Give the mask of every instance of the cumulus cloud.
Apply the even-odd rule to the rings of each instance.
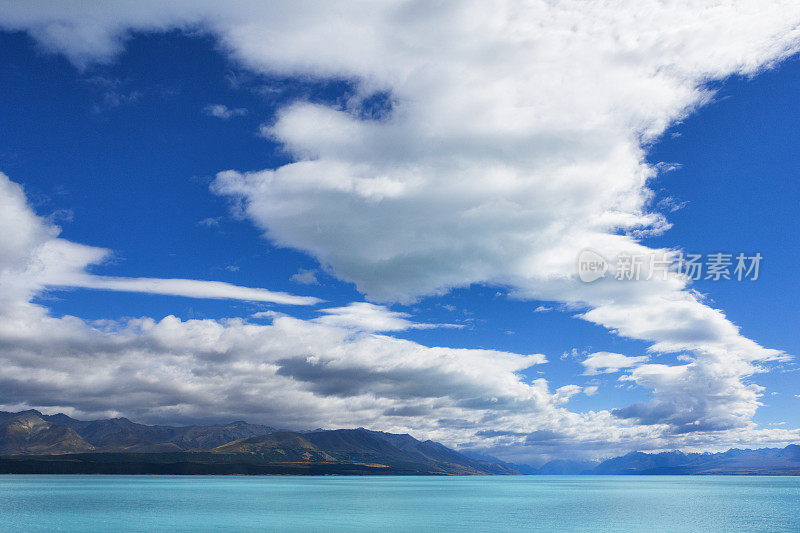
[[[632,357],[616,353],[604,352],[596,352],[591,354],[581,363],[585,368],[584,375],[594,375],[604,373],[613,373],[618,372],[622,369],[626,369],[640,365],[649,359],[647,356],[640,356]]]
[[[647,210],[652,194],[646,183],[660,170],[646,163],[644,145],[712,96],[707,82],[734,74],[752,74],[797,50],[800,8],[789,4],[731,3],[695,7],[682,3],[639,2],[620,9],[563,2],[554,4],[506,4],[504,9],[476,4],[421,12],[408,7],[367,10],[376,32],[355,31],[358,17],[333,19],[338,22],[290,51],[261,46],[254,33],[222,31],[221,35],[240,59],[255,68],[304,69],[359,79],[363,98],[381,89],[392,93],[393,113],[381,120],[365,120],[352,109],[299,102],[282,109],[266,133],[295,155],[297,161],[274,170],[219,173],[211,190],[234,199],[274,243],[307,251],[340,278],[352,282],[372,300],[405,302],[478,282],[509,285],[518,297],[561,302],[588,309],[579,316],[621,335],[650,342],[652,353],[689,352],[698,360],[686,370],[700,379],[712,380],[740,403],[726,420],[734,428],[742,423],[737,410],[753,410],[758,402],[743,381],[757,369],[753,363],[783,356],[744,337],[722,312],[700,302],[679,274],[637,283],[605,280],[587,286],[573,276],[578,251],[592,245],[608,256],[672,252],[642,247],[636,237],[662,232],[670,226],[660,213]],[[688,392],[698,403],[732,407],[698,387]],[[319,50],[332,31],[343,45],[337,52]],[[714,428],[725,426],[710,411],[695,409],[692,416],[712,416]],[[443,28],[447,39],[425,37],[431,26]],[[663,388],[657,388],[653,405],[674,404],[672,397],[657,399]],[[373,53],[349,54],[357,41]],[[735,367],[736,378],[714,370]],[[402,28],[404,39],[396,39],[394,28]],[[712,423],[698,418],[697,428]]]
[[[638,366],[620,380],[632,382],[652,390],[654,399],[647,403],[639,403],[612,411],[615,416],[642,424],[670,424],[680,433],[752,427],[751,420],[761,403],[759,399],[764,388],[754,383],[747,383],[744,378],[750,376],[757,371],[745,362],[732,361],[728,358],[707,357],[682,365],[649,364]]]
[[[65,53],[79,66],[112,59],[131,32],[193,27],[213,33],[231,55],[252,70],[353,80],[358,94],[341,107],[298,101],[282,109],[264,132],[296,157],[294,163],[253,173],[230,170],[218,173],[211,190],[236,202],[271,242],[308,252],[337,277],[352,282],[372,301],[405,303],[476,283],[504,284],[515,297],[557,302],[582,310],[580,317],[620,335],[649,342],[651,354],[680,353],[687,359],[680,365],[641,364],[624,378],[651,391],[652,401],[613,411],[585,415],[594,425],[653,439],[669,428],[688,445],[693,431],[710,443],[739,427],[753,430],[752,416],[759,404],[760,387],[747,382],[762,362],[786,357],[741,335],[721,311],[703,304],[679,274],[638,282],[599,281],[584,285],[573,275],[578,251],[590,246],[608,256],[651,253],[636,238],[667,230],[670,222],[649,207],[653,195],[646,185],[660,170],[646,162],[646,144],[714,96],[708,83],[732,75],[753,75],[796,52],[800,42],[800,6],[795,2],[742,0],[733,2],[641,1],[613,5],[566,2],[439,3],[395,2],[336,4],[246,4],[235,9],[217,2],[103,3],[88,11],[70,4],[8,3],[0,13],[0,27],[30,32],[44,48]],[[363,307],[327,313],[311,324],[348,332],[347,321],[367,323],[380,314],[379,329],[410,318]],[[317,360],[272,363],[296,383],[315,383],[337,369]],[[377,94],[390,94],[391,112],[374,120],[358,114],[360,103]],[[578,428],[580,416],[559,411],[559,417],[537,421],[538,430],[556,431],[549,423]],[[68,254],[79,264],[98,260],[96,250],[73,245]],[[438,423],[453,430],[465,414],[443,408]],[[550,394],[542,382],[538,386],[554,405],[576,393],[574,387]],[[313,391],[357,391],[344,376],[340,385],[329,383]],[[458,408],[489,405],[478,397],[458,400]],[[607,438],[603,428],[580,434],[587,441]],[[496,425],[521,421],[503,412],[492,419]],[[428,398],[408,409],[434,408],[436,401]],[[516,401],[500,395],[496,405]],[[560,432],[577,439],[577,430]]]
[[[301,269],[290,277],[290,280],[296,283],[307,285],[315,285],[320,284],[316,277],[317,271],[313,269]]]
[[[222,104],[212,104],[214,105],[209,105],[204,108],[204,112],[209,115],[218,118],[225,120],[239,116],[243,116],[247,114],[247,109],[243,108],[229,108]]]
[[[253,325],[240,320],[217,321],[209,320],[183,321],[171,316],[160,320],[140,319],[94,327],[74,317],[54,318],[45,316],[41,308],[32,305],[23,316],[5,315],[0,335],[2,347],[4,403],[50,406],[69,406],[88,414],[108,409],[134,414],[150,421],[186,416],[195,419],[243,417],[274,420],[293,427],[354,423],[358,420],[380,420],[385,409],[440,402],[443,412],[456,411],[481,417],[488,408],[506,410],[516,403],[533,411],[546,410],[553,402],[544,382],[526,384],[516,373],[543,360],[539,355],[528,356],[488,350],[459,350],[425,347],[415,343],[284,316],[274,317],[272,325]],[[51,333],[46,338],[36,334],[45,327]],[[28,324],[24,329],[18,327],[24,319]]]

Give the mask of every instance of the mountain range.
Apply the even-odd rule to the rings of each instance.
[[[685,453],[681,451],[674,451],[657,453],[631,452],[625,455],[600,461],[553,460],[539,467],[506,463],[489,456],[480,456],[485,460],[493,459],[499,464],[516,470],[523,474],[536,475],[800,475],[800,445],[789,445],[784,448],[734,449],[717,453]]]
[[[46,415],[34,410],[13,413],[0,411],[0,473],[98,473],[121,474],[354,474],[461,475],[535,474],[542,475],[702,475],[714,474],[800,475],[800,445],[790,445],[784,448],[734,449],[719,453],[685,453],[678,451],[655,453],[634,452],[600,462],[555,460],[538,467],[508,463],[494,457],[472,453],[460,453],[431,440],[420,441],[407,434],[395,434],[362,429],[317,430],[305,432],[284,431],[268,426],[238,421],[223,425],[166,426],[141,424],[122,418],[87,421],[76,420],[64,414]]]
[[[34,410],[16,413],[0,412],[0,473],[220,473],[265,474],[278,473],[301,474],[458,474],[462,475],[515,474],[519,472],[504,465],[468,457],[433,441],[420,441],[410,436],[359,429],[319,430],[304,432],[281,431],[271,427],[238,421],[224,425],[177,427],[139,424],[124,418],[89,421],[81,421],[62,414],[46,415]]]
[[[680,451],[664,452],[655,454],[638,452],[632,452],[626,455],[604,461],[592,469],[589,473],[594,474],[697,475],[726,474],[753,475],[800,475],[800,445],[789,445],[784,448],[734,449],[718,453],[684,453]]]

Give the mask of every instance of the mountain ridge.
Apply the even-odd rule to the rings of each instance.
[[[520,473],[507,466],[470,458],[433,441],[420,441],[410,436],[359,429],[318,430],[307,432],[280,431],[269,426],[255,425],[240,421],[217,426],[149,426],[121,418],[90,421],[80,421],[62,414],[45,415],[33,409],[17,413],[0,412],[0,472],[35,473],[372,473],[487,475]]]

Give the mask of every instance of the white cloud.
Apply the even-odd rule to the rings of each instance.
[[[620,370],[635,367],[644,363],[649,359],[647,356],[640,356],[632,357],[616,353],[604,352],[596,352],[589,355],[581,363],[585,368],[584,375],[594,375],[604,373],[610,373],[619,372]]]
[[[220,223],[222,217],[208,217],[201,220],[197,223],[198,225],[211,228],[212,227],[219,227]]]
[[[284,313],[277,312],[272,310],[266,310],[264,311],[260,311],[249,315],[253,318],[260,319],[272,319],[285,316],[289,316]]]
[[[669,228],[664,216],[647,210],[652,196],[646,182],[659,171],[645,161],[646,145],[713,96],[707,83],[735,74],[752,75],[797,51],[800,40],[800,4],[788,1],[697,2],[644,0],[613,5],[565,2],[439,3],[392,2],[310,5],[245,4],[233,9],[217,2],[98,4],[87,11],[76,4],[8,3],[0,12],[0,27],[30,32],[45,48],[66,53],[79,65],[111,59],[130,32],[201,26],[219,37],[223,48],[253,70],[351,79],[358,84],[358,94],[341,109],[299,101],[281,110],[266,132],[297,158],[292,164],[258,172],[221,171],[212,190],[241,203],[247,216],[275,243],[308,252],[337,277],[354,283],[371,300],[402,303],[476,283],[503,284],[517,297],[559,302],[587,310],[579,315],[620,335],[649,342],[654,357],[663,352],[686,353],[691,361],[680,365],[649,364],[635,367],[625,379],[652,390],[652,402],[594,416],[593,423],[616,427],[622,419],[643,424],[632,431],[650,435],[670,426],[680,435],[710,430],[701,437],[709,444],[731,428],[752,428],[751,418],[759,404],[760,388],[746,382],[762,361],[785,357],[741,335],[723,312],[704,305],[680,277],[636,283],[607,280],[585,285],[574,279],[574,263],[580,249],[590,246],[613,258],[619,252],[646,253],[635,237]],[[392,113],[380,120],[361,120],[358,105],[379,91],[391,95]],[[98,260],[96,249],[73,247],[68,251],[80,266]],[[329,313],[329,320],[344,320],[350,313]]]
[[[759,400],[764,388],[756,384],[744,382],[743,378],[751,375],[756,371],[746,363],[733,361],[729,358],[704,357],[684,365],[644,364],[619,379],[632,382],[652,390],[653,400],[647,403],[638,403],[615,411],[616,416],[642,424],[670,424],[680,433],[703,431],[714,431],[732,428],[750,428],[755,411],[761,404]]]
[[[209,115],[218,118],[225,120],[239,116],[243,116],[247,114],[247,109],[243,108],[228,108],[227,106],[220,104],[212,104],[214,105],[209,105],[204,108],[204,112]]]
[[[320,284],[316,277],[317,270],[311,269],[301,269],[290,277],[290,280],[296,283],[307,285],[315,285]]]
[[[392,311],[386,307],[365,302],[354,302],[347,306],[334,308],[322,309],[323,316],[316,318],[314,322],[322,324],[344,328],[352,328],[364,331],[375,332],[402,331],[412,329],[454,328],[461,329],[463,325],[451,324],[441,324],[417,323],[409,320],[410,314]]]
[[[142,93],[135,90],[127,90],[123,87],[126,85],[123,80],[101,76],[94,76],[86,80],[87,82],[101,92],[103,98],[92,107],[93,113],[97,114],[123,106],[134,104],[141,99]]]
[[[63,280],[57,279],[48,279],[48,285],[56,287],[61,286],[130,292],[137,292],[197,298],[224,299],[234,299],[275,303],[289,305],[313,305],[321,302],[320,298],[305,296],[297,296],[282,292],[278,292],[260,288],[254,288],[238,286],[224,282],[182,279],[127,278],[91,275],[73,276]]]

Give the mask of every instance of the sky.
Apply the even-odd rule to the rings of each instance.
[[[404,433],[518,462],[606,457],[634,450],[707,450],[784,445],[800,441],[800,389],[797,292],[800,110],[800,7],[790,2],[624,2],[590,7],[569,1],[549,3],[354,2],[341,4],[176,2],[0,3],[0,409],[66,413],[79,418],[125,416],[140,422],[182,424],[246,420],[289,429],[360,427]],[[678,255],[730,253],[729,279],[691,279],[679,267]],[[605,261],[605,277],[582,281],[580,257],[586,250]],[[621,279],[626,257],[646,260],[638,279]],[[762,261],[739,281],[734,270],[737,255]],[[672,266],[659,272],[646,261],[663,257]]]

